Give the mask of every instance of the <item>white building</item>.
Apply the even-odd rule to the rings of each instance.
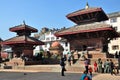
[[[70,45],[66,40],[61,38],[62,37],[58,37],[54,36],[54,33],[59,30],[55,29],[51,30],[47,28],[43,28],[40,34],[39,33],[40,37],[39,35],[39,40],[43,41],[45,44],[45,45],[40,46],[36,46],[36,48],[34,50],[34,54],[40,52],[40,49],[43,49],[45,51],[49,51],[49,49],[52,43],[56,41],[58,41],[61,45],[61,47],[62,45],[64,49],[63,53],[66,54],[68,50],[69,52],[70,48]]]
[[[108,14],[109,20],[108,20],[104,22],[113,26],[117,32],[120,32],[120,12],[116,12]],[[113,54],[117,51],[120,51],[120,38],[116,38],[112,40],[111,40],[109,44],[108,45],[109,49],[108,47],[109,53]]]

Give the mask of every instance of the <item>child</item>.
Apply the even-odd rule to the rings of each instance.
[[[94,65],[94,71],[97,72],[97,62],[95,60]]]

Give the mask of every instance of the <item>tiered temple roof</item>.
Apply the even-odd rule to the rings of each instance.
[[[71,13],[66,16],[68,19],[76,23],[77,25],[71,27],[63,30],[61,30],[55,33],[55,36],[60,37],[66,37],[64,36],[68,35],[66,36],[76,34],[86,33],[95,32],[105,31],[109,32],[106,34],[111,33],[113,34],[109,34],[114,37],[118,37],[119,35],[112,26],[101,22],[101,21],[108,20],[108,17],[107,16],[102,9],[102,8],[93,7],[89,7],[88,2],[85,8]]]
[[[81,33],[86,33],[100,31],[109,31],[114,33],[114,36],[117,36],[115,37],[119,36],[114,29],[113,27],[112,29],[112,26],[107,24],[95,22],[95,23],[86,24],[80,25],[76,25],[70,28],[64,29],[66,30],[59,31],[55,33],[55,36],[60,37],[67,35]]]
[[[79,10],[71,13],[66,16],[66,17],[77,24],[79,24],[89,22],[99,22],[104,20],[108,20],[108,18],[102,9],[103,8],[91,7],[87,7],[89,8]]]
[[[11,32],[16,32],[26,30],[27,31],[31,31],[31,33],[34,32],[38,32],[38,30],[30,26],[25,24],[21,24],[21,25],[16,26],[9,29]]]
[[[19,44],[23,44],[36,45],[41,45],[45,44],[41,41],[33,37],[30,37],[31,33],[35,32],[39,31],[38,30],[32,27],[25,24],[25,21],[24,24],[13,27],[9,29],[11,32],[17,32],[17,36],[9,39],[2,42],[2,44],[7,45],[12,45]]]
[[[4,41],[3,43],[2,41],[2,44],[7,45],[12,45],[19,44],[23,44],[36,45],[41,45],[45,44],[41,41],[35,38],[23,35],[24,36],[20,36],[14,37]]]

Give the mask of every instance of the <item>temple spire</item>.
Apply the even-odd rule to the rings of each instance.
[[[25,20],[23,20],[23,24],[26,25],[25,22]]]
[[[87,1],[85,8],[86,9],[90,8],[89,7],[89,5]]]

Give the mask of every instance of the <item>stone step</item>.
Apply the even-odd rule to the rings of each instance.
[[[67,71],[70,72],[83,72],[85,70],[84,66],[81,66],[77,67],[79,66],[74,67],[76,66],[72,66],[70,67],[66,67]]]
[[[106,54],[104,53],[92,51],[93,52],[89,52],[88,56],[86,53],[85,56],[85,57],[92,58],[106,58]]]
[[[41,72],[60,72],[61,70],[61,66],[59,65],[34,65],[32,66],[12,66],[12,69],[10,70],[24,70],[28,71]],[[77,66],[71,65],[73,66],[66,66],[67,73],[68,72],[83,72],[85,70],[84,67],[85,66]]]
[[[55,65],[50,66],[52,65],[35,65],[37,66],[34,65],[32,66],[18,66],[13,69],[21,70],[25,70],[38,71],[51,72],[60,72],[61,68],[58,64],[57,66]]]

